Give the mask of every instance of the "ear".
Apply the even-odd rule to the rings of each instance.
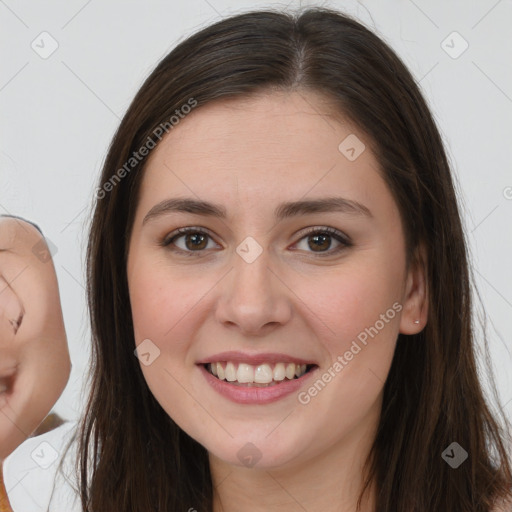
[[[420,243],[414,252],[408,269],[402,302],[403,306],[403,310],[400,322],[400,333],[409,335],[416,334],[424,328],[427,322],[428,314],[428,299],[427,264],[427,253],[424,244]]]

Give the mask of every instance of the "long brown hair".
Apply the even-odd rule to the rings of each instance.
[[[177,426],[151,394],[134,353],[135,344],[127,282],[126,255],[147,155],[130,160],[150,139],[158,144],[157,126],[179,130],[168,121],[184,105],[196,101],[195,109],[218,99],[235,98],[275,90],[321,93],[334,104],[336,112],[354,122],[368,137],[384,177],[401,211],[409,258],[421,242],[427,250],[426,272],[429,294],[429,317],[425,329],[415,336],[398,336],[394,359],[384,389],[383,406],[378,431],[366,467],[366,485],[359,501],[371,482],[377,483],[377,512],[491,512],[494,502],[512,492],[511,461],[505,447],[510,441],[510,425],[504,414],[499,419],[484,395],[478,375],[473,318],[472,283],[467,250],[450,169],[438,129],[413,77],[395,53],[375,34],[350,17],[329,9],[315,8],[295,14],[272,11],[256,11],[233,16],[205,28],[178,44],[155,68],[140,89],[126,113],[109,148],[96,196],[87,251],[87,287],[93,346],[90,396],[80,430],[79,479],[84,512],[212,510],[213,489],[206,450]],[[446,463],[441,454],[455,441],[468,452],[469,458],[456,470]]]

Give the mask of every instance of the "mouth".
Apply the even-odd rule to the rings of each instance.
[[[285,362],[253,364],[241,363],[234,361],[222,361],[218,362],[211,362],[202,364],[206,371],[220,381],[225,381],[235,386],[246,387],[258,387],[263,388],[268,387],[277,386],[290,381],[299,379],[316,368],[316,364],[300,364],[292,362]]]

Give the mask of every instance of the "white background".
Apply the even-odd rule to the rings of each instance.
[[[107,148],[120,119],[146,76],[177,42],[224,16],[256,8],[285,7],[286,3],[209,0],[152,1],[148,2],[119,0],[27,1],[1,0],[0,5],[1,74],[0,79],[0,213],[15,214],[36,222],[57,250],[54,256],[73,366],[70,382],[54,410],[67,419],[77,419],[83,405],[83,387],[89,352],[89,330],[85,299],[84,259],[91,201]],[[512,69],[510,62],[512,7],[511,0],[453,1],[400,0],[374,1],[289,2],[289,9],[313,4],[334,7],[354,15],[386,40],[400,55],[419,82],[441,129],[458,182],[475,275],[489,322],[489,340],[499,394],[508,416],[512,419],[512,273],[510,266],[512,251],[512,171],[511,160]],[[57,50],[45,60],[31,48],[32,41],[48,49],[52,40],[39,34],[47,31],[58,44]],[[469,46],[458,58],[452,58],[445,50],[448,44],[453,55],[463,49],[464,39]],[[448,37],[454,30],[461,35]]]

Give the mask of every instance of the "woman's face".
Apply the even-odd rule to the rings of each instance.
[[[36,429],[50,411],[61,394],[68,380],[71,366],[60,302],[57,279],[51,258],[48,254],[46,243],[36,228],[27,222],[12,218],[0,218],[0,460],[8,455]]]
[[[228,463],[269,468],[292,466],[374,433],[380,412],[383,386],[389,370],[399,332],[411,334],[423,328],[426,310],[420,311],[423,290],[422,271],[406,270],[404,236],[398,208],[379,172],[378,164],[363,134],[348,122],[342,124],[323,114],[321,98],[310,93],[275,93],[246,100],[223,101],[194,110],[153,150],[145,172],[130,242],[127,270],[136,344],[143,374],[156,399],[175,422],[214,456]],[[192,228],[189,234],[177,233],[178,228]]]

